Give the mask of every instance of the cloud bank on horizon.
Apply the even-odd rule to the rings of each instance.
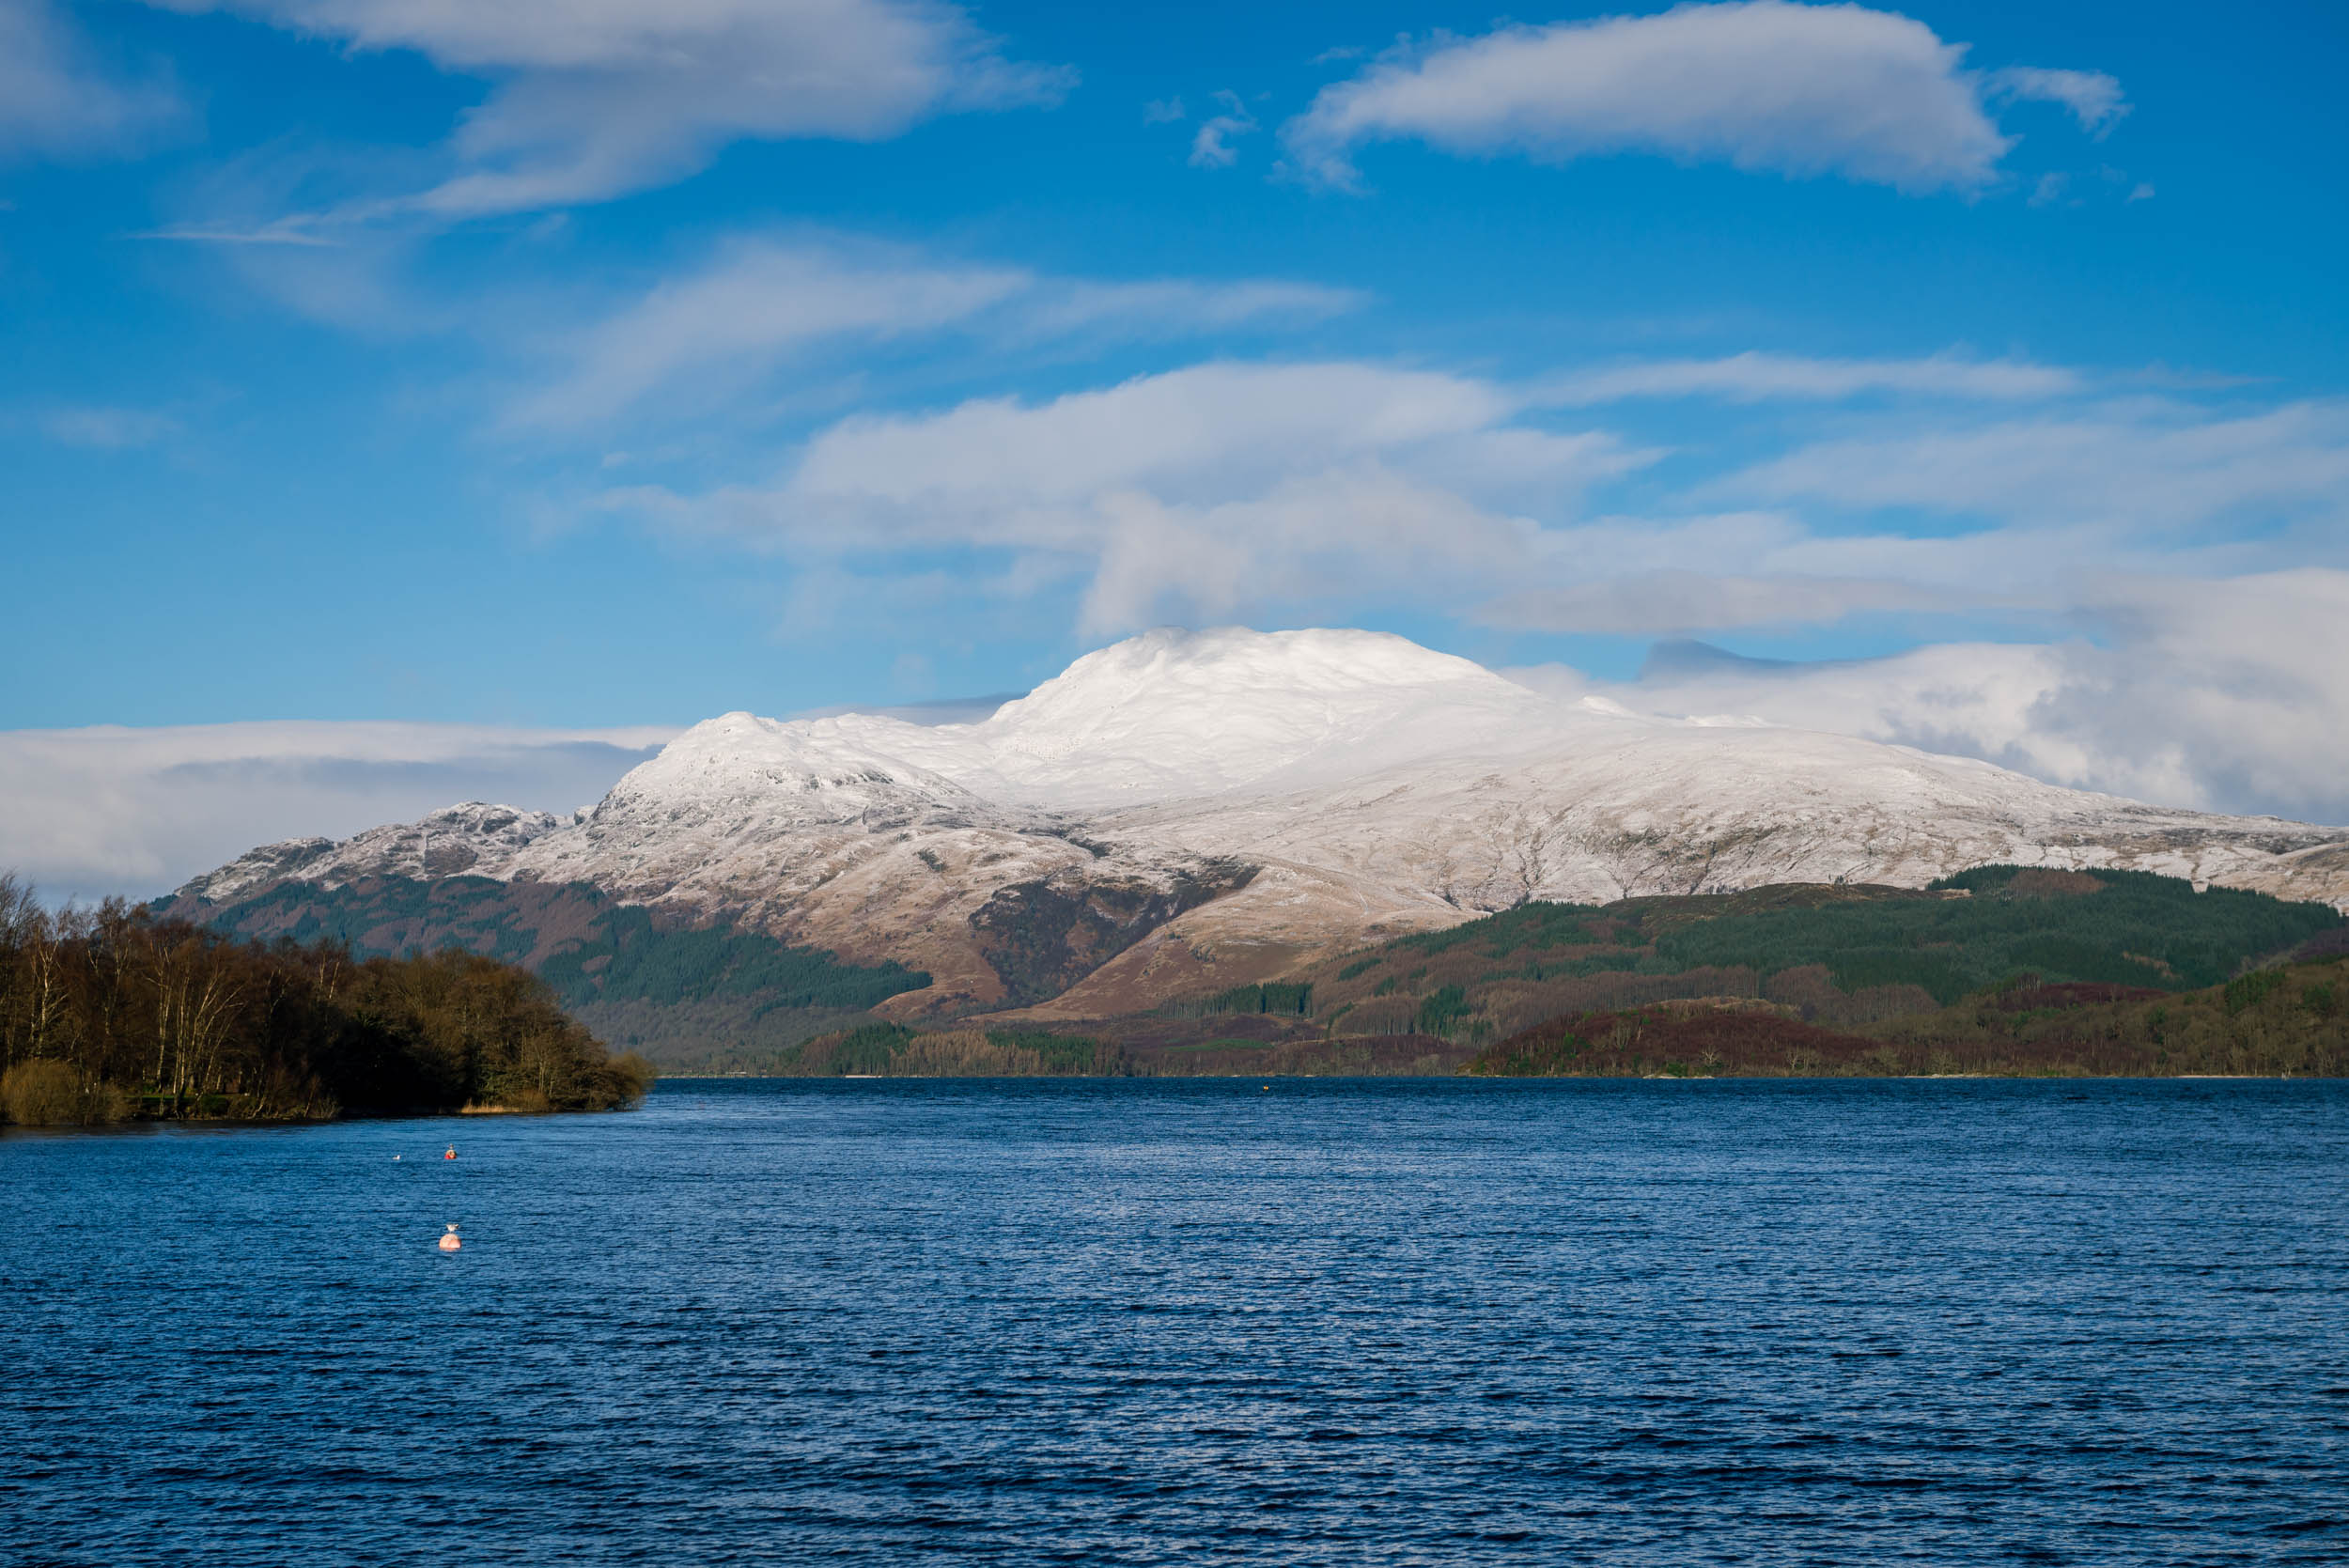
[[[317,721],[154,727],[98,726],[77,730],[0,732],[0,862],[56,899],[148,898],[258,844],[306,836],[341,837],[389,821],[412,820],[441,806],[475,799],[566,811],[596,801],[624,771],[653,755],[676,732],[665,726],[573,732],[442,724]]]
[[[1947,18],[1787,0],[1579,8],[1503,25],[1456,4],[1104,15],[926,0],[151,0],[138,7],[0,0],[0,273],[28,302],[0,388],[21,567],[45,589],[8,630],[16,680],[0,715],[10,862],[74,891],[153,891],[227,837],[345,831],[467,793],[568,810],[634,754],[614,723],[1023,689],[1107,639],[1159,623],[1367,624],[1657,712],[1736,712],[1984,757],[2062,783],[2187,805],[2349,821],[2349,308],[2334,282],[2344,225],[2319,91],[2349,34],[2324,21],[2188,39],[2136,8],[2056,19],[2020,5]],[[1650,661],[1648,647],[1692,638],[1778,662]]]

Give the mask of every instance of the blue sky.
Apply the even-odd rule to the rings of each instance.
[[[0,730],[369,722],[575,732],[1021,690],[1110,638],[1159,622],[1368,625],[1564,683],[1630,684],[1656,642],[1688,638],[1804,664],[1736,693],[1750,710],[1983,755],[2069,783],[2226,808],[2349,815],[2341,764],[2349,436],[2343,184],[2349,15],[2326,4],[1832,7],[1557,8],[1505,22],[1459,5],[955,6],[890,0],[557,0],[443,8],[417,0],[0,1],[0,454],[12,577]]]

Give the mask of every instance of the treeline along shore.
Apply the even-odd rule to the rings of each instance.
[[[97,1125],[131,1119],[290,1120],[477,1110],[555,1111],[616,1110],[640,1100],[654,1074],[637,1056],[613,1057],[588,1030],[566,1015],[543,981],[511,964],[464,952],[357,959],[338,941],[256,943],[119,902],[52,913],[17,878],[0,873],[0,1117],[23,1126]]]

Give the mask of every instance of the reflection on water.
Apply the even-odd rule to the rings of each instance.
[[[637,1115],[0,1139],[11,1237],[0,1269],[0,1560],[70,1563],[950,1561],[955,1562],[2338,1562],[2349,1554],[2349,1085],[2295,1083],[1583,1083],[889,1080],[667,1083]]]

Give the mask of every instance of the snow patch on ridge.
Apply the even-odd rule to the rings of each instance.
[[[320,838],[294,839],[258,846],[226,865],[185,883],[175,894],[204,899],[215,905],[237,902],[287,880],[335,885],[366,876],[443,877],[464,875],[506,876],[514,856],[544,835],[573,826],[581,819],[474,800],[440,809],[413,823],[382,825],[340,842]]]

